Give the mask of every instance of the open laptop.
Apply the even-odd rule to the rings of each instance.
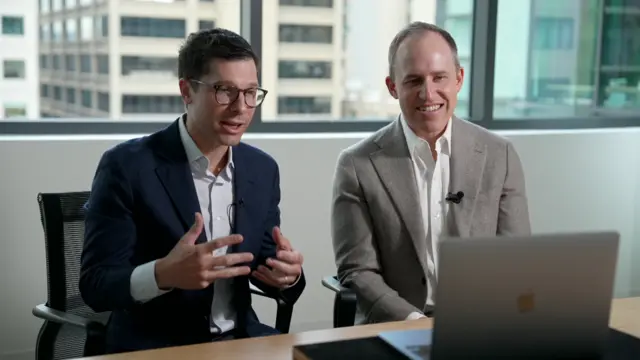
[[[381,333],[378,337],[410,359],[578,359],[599,358],[603,352],[609,334],[609,320],[619,243],[619,234],[612,232],[596,233],[541,235],[522,237],[473,238],[467,239],[445,239],[440,245],[436,307],[433,330],[399,331]]]

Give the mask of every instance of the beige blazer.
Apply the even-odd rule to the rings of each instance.
[[[414,311],[423,311],[427,297],[426,274],[426,238],[412,162],[399,118],[367,138],[343,151],[338,158],[333,187],[332,212],[332,237],[338,276],[343,284],[352,288],[357,294],[359,310],[367,323],[402,320]],[[450,205],[447,223],[450,237],[468,237],[531,234],[523,170],[518,155],[510,142],[474,124],[454,117],[451,122],[452,144],[450,167],[450,192],[464,191],[462,203]]]

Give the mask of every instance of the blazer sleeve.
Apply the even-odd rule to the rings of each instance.
[[[386,284],[382,276],[373,231],[372,222],[368,206],[358,179],[352,157],[347,152],[343,152],[338,158],[333,187],[333,194],[331,222],[333,246],[338,275],[341,283],[350,288],[356,293],[359,307],[365,314],[368,322],[379,322],[404,320],[413,312],[421,313],[421,310],[412,305]]]
[[[79,289],[84,302],[97,312],[118,310],[135,305],[130,290],[130,279],[134,268],[130,261],[133,253],[136,240],[136,227],[133,220],[133,199],[132,192],[128,179],[113,152],[109,151],[104,154],[99,163],[93,180],[90,198],[86,205],[85,230],[85,240],[81,258],[81,270],[79,284]]]
[[[517,152],[509,141],[506,148],[506,157],[507,169],[499,205],[497,235],[521,235],[525,236],[531,234],[530,220],[523,167]]]
[[[273,237],[273,227],[280,226],[281,220],[279,205],[281,197],[279,169],[276,162],[275,167],[274,175],[272,179],[270,200],[267,217],[264,226],[264,231],[262,241],[261,251],[258,260],[258,264],[266,265],[267,258],[275,258],[277,246]],[[278,295],[288,303],[291,304],[295,303],[301,295],[306,285],[306,280],[303,272],[292,286],[282,290],[278,290],[261,282],[255,278],[250,278],[251,282],[266,293],[271,294],[279,293]],[[292,240],[293,245],[295,245],[295,240]]]

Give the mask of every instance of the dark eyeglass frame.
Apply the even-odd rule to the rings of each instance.
[[[191,79],[188,81],[195,83],[203,85],[214,91],[214,97],[218,104],[223,105],[228,105],[234,103],[238,98],[240,93],[242,92],[244,96],[244,101],[247,106],[251,108],[257,108],[262,104],[268,93],[268,90],[258,87],[254,87],[246,89],[241,89],[234,86],[219,84],[215,84],[207,83],[199,80]],[[252,105],[247,102],[248,97],[247,92],[256,90],[262,93],[262,100],[256,100],[256,104]],[[220,90],[227,91],[227,95],[229,95],[229,102],[220,101],[218,94],[222,91]],[[236,95],[232,96],[228,93],[230,89]]]

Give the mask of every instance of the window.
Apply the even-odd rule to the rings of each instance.
[[[211,29],[215,28],[215,22],[210,20],[200,20],[199,23],[199,28],[200,30],[205,29]]]
[[[122,109],[123,113],[133,114],[140,113],[144,114],[165,113],[178,114],[184,112],[184,104],[182,98],[179,96],[165,96],[143,95],[122,95]]]
[[[315,97],[293,96],[283,96],[278,98],[278,112],[281,114],[331,114],[331,97]]]
[[[93,17],[89,16],[85,16],[80,19],[80,37],[81,41],[91,41],[94,37],[94,21]]]
[[[76,56],[74,55],[65,55],[65,62],[66,70],[70,72],[75,72],[77,67],[76,66]]]
[[[333,26],[307,25],[280,25],[279,30],[279,36],[280,42],[318,43],[331,44],[332,42]]]
[[[63,23],[60,21],[55,21],[52,25],[52,38],[53,42],[62,42],[63,38]]]
[[[332,73],[331,75],[332,62],[328,61],[298,61],[282,60],[279,62],[278,73],[279,77],[285,79],[305,79],[303,78],[331,79]]]
[[[61,59],[60,55],[56,54],[54,54],[52,58],[53,60],[52,59],[53,66],[52,66],[54,70],[60,70],[61,68]]]
[[[91,56],[86,54],[82,54],[81,56],[80,54],[80,72],[85,73],[91,73],[92,71],[92,65]]]
[[[81,103],[83,107],[88,108],[92,108],[92,95],[91,91],[87,90],[82,90],[81,93]]]
[[[177,77],[177,58],[173,57],[168,57],[126,56],[122,56],[121,61],[121,67],[122,75],[130,75],[154,73],[159,74],[167,74],[173,79]]]
[[[24,21],[22,17],[12,16],[2,16],[1,20],[2,24],[2,34],[7,35],[24,35]]]
[[[4,107],[4,115],[5,119],[20,118],[25,118],[27,113],[25,104],[5,104]]]
[[[65,23],[65,27],[66,41],[71,42],[75,42],[78,40],[77,25],[77,19],[67,19]]]
[[[39,0],[40,8],[41,13],[45,14],[49,12],[50,8],[50,1],[52,0]]]
[[[184,38],[186,35],[186,22],[182,19],[163,19],[155,18],[127,17],[125,16],[121,18],[121,35],[124,36],[149,37],[170,38]]]
[[[333,7],[333,0],[280,0],[280,5],[289,6],[298,6],[319,7],[326,7],[330,8]]]
[[[97,92],[98,100],[98,109],[107,112],[109,112],[110,104],[109,105],[110,98],[108,93]]]
[[[40,87],[40,93],[41,97],[45,98],[49,96],[49,86],[46,84],[41,84]]]
[[[97,68],[97,72],[100,74],[109,74],[109,55],[98,55],[96,56]]]
[[[4,60],[4,79],[25,79],[25,65],[24,61],[18,60]]]
[[[47,69],[48,67],[48,56],[44,54],[40,54],[40,68],[43,69]]]
[[[75,104],[76,102],[76,90],[73,88],[67,88],[66,91],[66,97],[67,103],[71,104]]]
[[[596,0],[532,0],[531,8],[517,7],[512,3],[499,1],[494,90],[494,116],[497,120],[504,118],[567,118],[591,116],[595,109],[606,112],[637,112],[640,107],[640,64],[640,37],[631,35],[640,31],[640,18],[635,11],[616,0],[606,0],[603,14]],[[602,21],[602,38],[598,32],[598,25]]]
[[[63,100],[62,99],[62,92],[63,92],[61,87],[59,86],[53,86],[54,100],[59,101]]]

